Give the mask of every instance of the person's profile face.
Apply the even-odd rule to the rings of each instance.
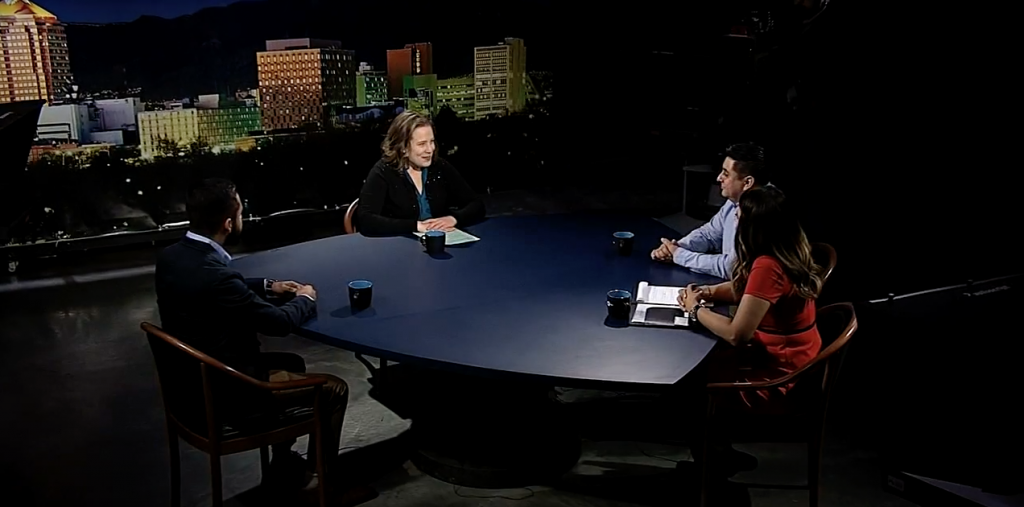
[[[422,126],[415,129],[411,135],[408,157],[410,164],[416,168],[428,167],[431,165],[435,148],[435,143],[433,129],[429,126]]]
[[[231,229],[229,232],[228,237],[236,240],[241,233],[243,228],[242,211],[242,202],[239,195],[236,194],[236,211],[234,216],[230,220],[230,225]]]
[[[721,187],[721,195],[727,199],[734,202],[738,202],[740,197],[748,185],[748,178],[742,175],[735,170],[736,161],[728,156],[723,163],[722,170],[717,179]]]

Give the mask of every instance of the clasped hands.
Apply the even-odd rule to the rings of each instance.
[[[316,297],[316,292],[312,285],[304,285],[294,281],[275,281],[271,287],[271,292],[276,295],[281,296],[289,294],[294,294],[295,296],[308,295],[315,299]]]
[[[651,252],[651,257],[653,260],[665,262],[673,262],[675,253],[680,247],[673,241],[665,238],[661,238],[662,245]]]
[[[447,217],[435,218],[417,222],[417,228],[418,232],[424,232],[432,230],[438,230],[446,232],[454,232],[457,221],[453,216],[445,216]]]
[[[708,292],[705,287],[691,284],[679,291],[677,302],[682,309],[690,314],[696,306],[702,301],[709,301],[711,296]]]

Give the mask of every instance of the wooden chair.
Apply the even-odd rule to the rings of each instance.
[[[344,216],[344,227],[346,234],[352,234],[357,232],[354,222],[354,215],[357,209],[359,199],[355,199],[349,206]]]
[[[837,255],[835,249],[830,245],[826,243],[812,243],[811,247],[812,251],[812,257],[816,263],[825,268],[825,272],[823,276],[823,282],[827,282],[835,267],[837,262]]]
[[[321,378],[310,378],[285,382],[266,382],[257,380],[238,371],[178,340],[152,324],[144,323],[140,327],[146,332],[156,364],[166,413],[171,461],[171,505],[180,507],[180,460],[178,442],[179,436],[194,447],[209,454],[212,480],[212,503],[214,507],[223,506],[220,456],[260,449],[261,469],[265,474],[269,464],[269,446],[295,439],[303,435],[311,435],[310,445],[324,441],[322,437],[330,428],[329,416],[321,407],[322,387],[327,381]],[[218,408],[225,402],[215,396],[215,387],[227,382],[246,387],[259,394],[312,387],[316,393],[313,409],[296,409],[284,414],[250,419],[249,423],[231,427],[223,424]],[[325,475],[325,452],[317,452],[316,470],[319,475],[319,501],[321,507],[327,507],[328,481]]]
[[[853,305],[849,303],[837,303],[817,310],[817,323],[822,339],[822,348],[817,357],[800,369],[786,376],[766,382],[708,383],[709,398],[707,429],[722,432],[735,440],[746,432],[752,441],[768,442],[806,442],[808,446],[808,484],[804,487],[810,491],[810,506],[815,507],[819,505],[821,458],[827,409],[832,388],[837,380],[846,348],[858,325]],[[780,413],[759,414],[746,411],[733,414],[716,414],[716,400],[723,396],[735,396],[741,391],[754,391],[786,385],[797,382],[787,396],[791,404]],[[709,474],[706,460],[702,460],[701,473],[701,506],[708,506]],[[778,487],[793,488],[790,486],[753,485],[746,486],[765,488]],[[707,456],[707,437],[703,456]]]

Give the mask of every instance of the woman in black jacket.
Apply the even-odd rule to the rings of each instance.
[[[482,219],[485,214],[484,205],[453,166],[436,155],[433,126],[428,118],[415,112],[407,111],[400,114],[393,122],[382,145],[382,157],[371,170],[360,193],[356,216],[359,233],[375,236],[392,236],[432,230],[452,231],[458,226],[470,225]]]

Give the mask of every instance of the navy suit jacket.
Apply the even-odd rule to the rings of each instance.
[[[279,307],[265,300],[264,279],[244,279],[240,273],[230,268],[209,244],[184,238],[179,242],[161,251],[156,267],[156,293],[162,327],[166,332],[205,353],[249,375],[262,376],[250,367],[253,356],[259,354],[260,344],[257,333],[269,336],[286,336],[316,313],[316,303],[305,297],[296,297]]]

